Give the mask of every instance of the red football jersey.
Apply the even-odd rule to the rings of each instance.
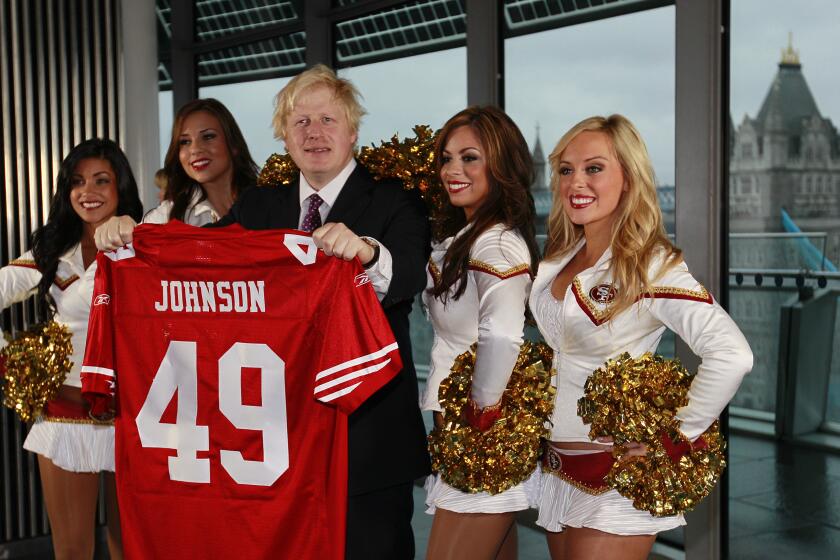
[[[281,558],[344,559],[347,488],[347,416],[402,368],[397,345],[378,301],[359,263],[328,257],[317,250],[309,236],[290,230],[247,231],[237,225],[218,229],[203,229],[172,222],[136,228],[133,245],[99,256],[82,377],[84,393],[96,406],[116,392],[116,472],[125,558]]]

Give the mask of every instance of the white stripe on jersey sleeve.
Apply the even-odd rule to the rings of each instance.
[[[380,363],[372,365],[368,367],[356,370],[316,386],[314,390],[316,394],[320,392],[353,379],[377,372],[383,368],[392,361],[390,357],[384,361]]]
[[[326,395],[317,399],[323,402],[328,402],[345,395],[351,392],[361,384],[360,382],[353,385],[332,393]]]
[[[90,373],[114,377],[114,371],[113,369],[91,366],[82,366],[80,371],[83,373]]]
[[[398,344],[395,342],[379,350],[364,356],[361,356],[329,368],[318,373],[315,377],[316,381],[322,378],[333,374],[339,371],[350,368],[368,361],[372,361],[385,355],[392,351],[398,349]]]

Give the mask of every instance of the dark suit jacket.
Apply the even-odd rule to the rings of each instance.
[[[417,381],[411,349],[408,318],[413,299],[425,286],[425,269],[430,249],[430,230],[425,206],[416,191],[406,191],[397,183],[390,181],[376,182],[362,165],[358,164],[346,182],[329,213],[326,221],[343,223],[357,235],[373,237],[388,249],[393,258],[393,275],[388,292],[381,302],[400,349],[404,369],[388,384],[366,401],[349,419],[349,494],[356,495],[413,480],[430,472],[423,421],[419,410]],[[215,225],[222,226],[236,222],[249,229],[297,228],[300,215],[299,185],[296,181],[293,185],[274,188],[253,188],[246,191],[234,205],[229,214]]]

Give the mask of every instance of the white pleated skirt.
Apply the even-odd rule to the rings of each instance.
[[[24,449],[41,455],[51,460],[57,466],[70,472],[89,472],[114,471],[115,456],[114,445],[114,427],[110,425],[48,421],[39,418],[32,427],[23,445]]]
[[[537,467],[532,474],[523,482],[499,494],[491,494],[484,492],[472,494],[455,489],[442,480],[439,475],[434,474],[428,476],[425,482],[427,514],[434,514],[437,507],[458,513],[500,513],[520,511],[536,506],[539,498],[541,470]]]
[[[539,510],[537,524],[551,532],[560,532],[566,527],[580,528],[585,527],[619,535],[648,535],[672,529],[686,524],[683,516],[655,517],[646,511],[639,510],[634,507],[632,501],[622,496],[615,490],[610,490],[599,495],[592,495],[581,490],[569,483],[550,473],[542,473],[540,484]]]

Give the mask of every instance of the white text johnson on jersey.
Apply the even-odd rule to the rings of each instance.
[[[176,312],[232,312],[265,313],[265,306],[264,281],[197,281],[161,280],[161,299],[155,302],[155,310],[161,312],[169,311]]]

